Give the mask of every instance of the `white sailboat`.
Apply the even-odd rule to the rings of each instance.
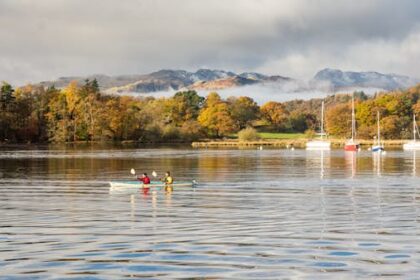
[[[345,144],[344,149],[346,151],[359,151],[360,147],[360,143],[356,140],[355,141],[356,129],[356,123],[355,118],[354,93],[352,96],[352,128],[351,139],[347,140]]]
[[[321,114],[321,116],[320,139],[308,141],[306,144],[306,149],[309,150],[330,150],[331,146],[331,142],[327,140],[324,140],[324,136],[326,135],[324,131],[324,101],[322,101]]]
[[[415,114],[413,114],[413,140],[403,145],[403,149],[406,150],[420,150],[420,141],[417,141],[416,137],[419,132],[418,129],[417,125],[416,120]]]
[[[384,151],[384,146],[381,144],[380,139],[380,124],[379,122],[380,118],[380,114],[378,110],[377,115],[377,137],[376,141],[378,142],[374,143],[374,144],[371,149],[373,153],[374,152],[380,152]]]

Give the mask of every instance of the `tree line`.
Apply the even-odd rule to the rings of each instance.
[[[101,94],[97,80],[86,80],[82,85],[72,82],[62,89],[29,85],[14,89],[10,84],[3,82],[0,89],[0,142],[18,143],[23,142],[64,142],[87,141],[119,141],[130,140],[144,142],[187,142],[207,138],[219,138],[228,137],[246,128],[253,127],[259,131],[280,132],[305,132],[311,137],[319,128],[321,99],[297,100],[286,102],[268,102],[260,106],[250,97],[231,97],[224,99],[214,92],[205,97],[200,96],[194,91],[180,91],[170,98],[138,97]],[[356,118],[358,126],[358,137],[371,139],[375,135],[376,115],[377,110],[381,115],[381,129],[383,136],[389,139],[409,138],[412,132],[411,127],[412,114],[420,114],[420,85],[404,91],[387,92],[368,96],[362,92],[356,92]],[[327,133],[338,138],[348,137],[350,133],[351,111],[351,94],[335,94],[324,99],[326,108],[325,120]]]

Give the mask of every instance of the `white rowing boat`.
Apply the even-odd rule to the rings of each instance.
[[[160,188],[168,186],[164,183],[160,182],[151,182],[151,184],[145,185],[138,181],[111,181],[110,183],[109,181],[110,187],[110,191],[121,190],[139,189],[144,188]],[[187,182],[181,182],[183,181],[172,183],[174,184],[170,184],[170,186],[175,188],[182,187],[197,187],[197,183],[194,179],[193,181]]]

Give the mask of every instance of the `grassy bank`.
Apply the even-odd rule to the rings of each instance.
[[[236,139],[224,140],[209,141],[193,142],[192,146],[196,148],[221,147],[237,147],[256,146],[254,147],[263,146],[268,146],[282,148],[290,147],[292,146],[298,148],[305,148],[306,144],[310,139],[304,138],[299,138],[295,135],[288,138],[279,138],[267,138],[255,141],[240,141]],[[386,140],[382,141],[385,147],[391,147],[395,148],[402,147],[403,144],[410,140],[397,139],[399,140]],[[332,147],[338,148],[344,146],[346,139],[328,139],[331,141]],[[366,148],[374,144],[374,140],[359,140],[361,146]]]
[[[302,139],[306,138],[305,134],[301,133],[289,133],[269,132],[257,132],[258,136],[263,140],[282,139]],[[228,137],[231,139],[237,140],[238,138],[238,134],[236,133],[231,135]]]
[[[265,140],[276,139],[306,139],[305,134],[301,133],[279,133],[263,132],[259,132],[258,134],[261,139],[267,139]]]

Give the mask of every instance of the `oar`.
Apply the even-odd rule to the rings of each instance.
[[[136,176],[136,172],[134,168],[133,167],[130,171],[131,174],[135,176]],[[137,179],[137,178],[136,177],[136,179]]]
[[[130,172],[132,175],[136,175],[136,172],[134,168],[133,167],[130,171]],[[157,171],[152,171],[152,176],[156,178],[158,176],[156,172]]]
[[[134,168],[133,167],[130,171],[130,172],[132,175],[136,175],[136,172]],[[157,177],[157,175],[156,171],[153,171],[152,174],[153,177]]]

